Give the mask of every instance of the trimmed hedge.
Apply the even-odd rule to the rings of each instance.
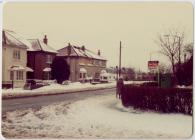
[[[192,114],[192,89],[176,88],[169,88],[149,87],[139,86],[127,85],[123,85],[121,89],[121,97],[122,103],[125,107],[132,106],[136,108],[147,110],[154,110],[160,112],[168,112],[166,113],[174,112],[178,112],[188,114]]]

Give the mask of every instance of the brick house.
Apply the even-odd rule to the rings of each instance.
[[[99,78],[100,74],[102,70],[105,70],[106,66],[106,59],[100,55],[100,51],[99,49],[97,54],[85,48],[85,46],[80,47],[76,46],[74,46],[69,43],[68,46],[58,50],[57,58],[58,57],[63,57],[67,62],[70,66],[70,76],[69,80],[72,81],[81,81]]]
[[[28,72],[27,75],[27,79],[35,79],[46,80],[50,80],[51,78],[51,70],[50,66],[53,60],[57,53],[57,51],[48,45],[48,40],[46,34],[45,37],[44,36],[43,40],[35,39],[28,39],[28,40],[30,43],[31,44],[29,49],[27,51],[27,66],[33,69],[34,72]]]
[[[3,30],[2,37],[2,87],[7,87],[13,84],[13,87],[22,87],[25,85],[26,81],[26,72],[28,71],[32,71],[30,68],[26,67],[27,63],[27,50],[28,46],[24,43],[25,41],[19,35],[12,31],[8,30]]]

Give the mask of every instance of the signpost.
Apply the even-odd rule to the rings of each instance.
[[[158,84],[160,87],[160,83],[159,70],[159,61],[148,61],[148,69],[151,71],[157,71],[158,75]]]
[[[159,64],[159,61],[148,61],[148,67],[150,70],[157,69]]]

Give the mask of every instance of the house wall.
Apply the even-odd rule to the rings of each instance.
[[[99,65],[93,64],[94,59],[89,58],[79,57],[69,57],[65,58],[67,60],[67,62],[70,66],[70,76],[69,80],[75,82],[75,81],[79,81],[80,68],[85,68],[87,71],[87,76],[90,77],[95,78],[99,78],[96,75],[98,74],[99,75],[101,71],[101,70],[105,70],[106,66],[106,60],[95,60],[96,61],[100,61],[101,64],[103,64],[103,65]]]
[[[19,65],[25,68],[26,68],[27,60],[27,53],[26,49],[20,48],[16,46],[17,47],[5,45],[3,43],[2,56],[3,60],[2,61],[2,81],[5,82],[11,82],[10,75],[10,67],[14,65]],[[23,80],[16,80],[16,73],[14,70],[14,87],[23,87],[26,81],[26,70],[23,70]],[[13,54],[14,50],[19,50],[20,52],[20,59],[18,59],[20,60],[13,58]]]
[[[78,77],[79,68],[78,65],[78,61],[79,61],[78,57],[67,57],[69,58],[65,58],[65,59],[69,65],[70,67],[70,75],[69,80],[72,81],[77,81]]]
[[[42,51],[38,52],[28,51],[28,61],[27,66],[33,69],[35,71],[31,74],[28,74],[28,78],[31,79],[38,79],[42,80],[44,77],[44,73],[43,69],[48,67],[49,69],[51,64],[52,63],[47,63],[47,55],[51,55],[53,61],[54,57],[55,59],[56,54],[53,53],[43,52]]]

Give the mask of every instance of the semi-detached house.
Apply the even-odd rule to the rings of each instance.
[[[48,44],[48,40],[46,34],[43,39],[44,40],[36,39],[28,39],[28,40],[30,43],[29,49],[27,51],[27,66],[34,70],[32,71],[34,72],[28,72],[27,74],[27,78],[30,79],[48,80],[52,79],[51,78],[51,68],[50,66],[57,53],[57,51]]]
[[[22,87],[25,85],[26,81],[26,75],[27,71],[32,71],[32,69],[28,68],[27,65],[27,50],[28,48],[26,44],[27,42],[22,39],[19,35],[12,31],[8,30],[3,30],[2,37],[2,87],[9,85],[13,83],[13,87]]]
[[[57,57],[61,57],[65,59],[70,66],[70,76],[69,80],[72,81],[83,81],[92,79],[96,79],[100,78],[100,75],[103,70],[104,72],[106,68],[106,64],[107,60],[100,54],[100,50],[99,49],[97,53],[92,52],[92,51],[85,48],[85,46],[80,46],[82,47],[71,45],[69,42],[68,46],[65,47],[59,50],[58,51]]]

